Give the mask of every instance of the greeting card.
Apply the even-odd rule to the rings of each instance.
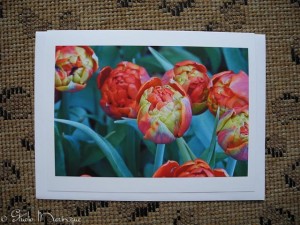
[[[166,31],[49,31],[36,34],[35,83],[36,198],[49,199],[183,201],[241,200],[264,200],[265,76],[265,35],[233,33]]]

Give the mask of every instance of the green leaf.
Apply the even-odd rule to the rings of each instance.
[[[106,121],[107,131],[108,133],[114,131],[115,131],[115,130],[117,126],[115,122],[114,123],[115,120],[110,117],[107,117],[107,123]]]
[[[222,53],[220,48],[214,47],[186,47],[186,49],[198,57],[203,65],[210,71],[209,76],[211,72],[213,74],[219,72],[219,69],[222,63]]]
[[[201,142],[204,146],[206,148],[208,148],[210,144],[211,136],[211,135],[213,131],[215,119],[213,115],[211,114],[209,110],[206,110],[205,112],[200,115],[194,116],[192,117],[192,121],[191,126],[195,134],[195,135]]]
[[[220,48],[210,47],[205,47],[204,50],[204,54],[208,57],[210,64],[211,69],[210,70],[213,74],[219,72],[218,69],[219,69],[222,62],[222,53]]]
[[[90,93],[92,93],[93,97],[92,96],[93,100],[92,102],[94,111],[88,112],[87,113],[85,116],[90,119],[91,119],[96,122],[95,125],[94,130],[102,135],[105,135],[106,133],[106,120],[107,116],[105,112],[101,108],[99,103],[101,98],[101,93],[99,89],[98,90],[97,80],[96,80],[99,75],[99,72],[95,72],[93,76],[89,81],[88,86],[84,89],[88,88],[90,89]]]
[[[136,143],[137,142],[138,142],[135,132],[134,128],[133,128],[129,126],[123,126],[128,129],[124,129],[124,133],[126,137],[123,143],[122,144],[124,155],[125,161],[127,164],[131,172],[136,176],[137,176],[137,167],[139,163],[137,162],[139,161],[137,156],[139,151],[139,148],[137,148]],[[120,125],[122,124],[117,124]]]
[[[88,166],[97,176],[104,177],[116,177],[117,175],[114,170],[110,164],[107,160],[100,160],[95,163]]]
[[[57,126],[55,124],[55,175],[58,176],[66,176],[65,159],[62,143],[61,136],[60,137],[60,132]]]
[[[60,109],[61,104],[61,100],[59,101],[57,101],[54,106],[54,110],[57,111]]]
[[[232,70],[233,72],[237,73],[241,70],[247,73],[248,75],[248,61],[243,57],[242,53],[239,48],[222,48],[225,59],[228,69],[228,70]]]
[[[135,119],[127,118],[123,117],[122,120],[118,120],[114,121],[114,123],[121,124],[125,124],[134,128],[136,131],[138,135],[142,140],[145,145],[146,145],[148,150],[154,155],[155,155],[156,149],[156,147],[154,143],[150,141],[144,139],[142,134],[138,127],[137,120]]]
[[[192,159],[193,160],[195,160],[197,158],[194,154],[192,150],[191,150],[189,146],[185,141],[183,138],[181,138],[184,142],[184,144]]]
[[[180,155],[177,143],[175,140],[174,142],[172,142],[168,144],[166,144],[165,158],[169,160],[173,160],[178,162],[179,164],[180,162]]]
[[[248,161],[242,161],[238,160],[236,164],[236,166],[234,172],[234,176],[248,176]]]
[[[165,71],[162,65],[158,63],[154,56],[144,56],[144,57],[136,59],[135,58],[136,64],[137,64],[145,68],[151,77],[151,74],[156,73],[164,73]]]
[[[118,176],[127,177],[132,177],[132,175],[127,167],[125,163],[119,154],[111,144],[104,138],[99,135],[94,131],[90,128],[84,125],[77,122],[59,119],[55,119],[55,122],[58,122],[70,125],[75,127],[81,130],[86,133],[94,140],[97,145],[102,151],[110,163],[114,170]]]
[[[62,94],[61,92],[61,102],[59,110],[57,111],[56,116],[63,119],[69,119],[70,115],[69,114],[70,102],[69,98],[70,100],[71,93],[67,92],[63,92]],[[66,126],[63,124],[59,124],[57,125],[60,131],[64,133],[70,134],[72,132],[70,128],[71,127]]]
[[[152,177],[153,173],[153,169],[154,165],[150,163],[146,163],[145,167],[144,168],[144,177]]]
[[[86,117],[93,120],[99,124],[102,125],[104,124],[103,120],[99,119],[100,118],[95,115],[91,114],[85,114],[85,118]]]
[[[93,86],[96,85],[96,76],[92,76],[92,78],[88,80],[87,85],[85,88],[79,91],[75,92],[64,92],[62,97],[63,99],[62,105],[68,105],[68,108],[80,107],[87,111],[91,114],[95,114],[97,106],[98,108],[99,106],[100,108],[98,99],[96,99],[96,95],[95,95]],[[67,119],[66,118],[60,115],[56,118],[65,119]],[[61,112],[62,108],[60,111]]]
[[[96,55],[98,56],[99,64],[102,68],[106,66],[116,67],[117,64],[122,60],[120,56],[120,51],[119,47],[115,46],[91,46],[93,49]]]
[[[80,163],[80,145],[78,141],[73,137],[69,135],[63,135],[63,146],[65,155],[66,171],[68,176],[77,176],[80,168],[79,169]]]
[[[126,126],[122,124],[114,124],[116,125],[115,129],[108,134],[105,138],[115,147],[119,146],[121,142],[125,139],[127,132]]]
[[[154,155],[155,155],[155,148],[156,148],[154,143],[152,141],[146,140],[144,139],[142,134],[140,133],[139,132],[139,137],[141,138],[143,142],[146,146],[149,151]]]
[[[83,142],[81,148],[81,161],[80,166],[83,167],[93,164],[100,160],[104,158],[105,156],[102,151],[99,151],[99,148],[97,144],[93,141],[94,142]]]
[[[235,169],[237,161],[238,160],[233,159],[232,157],[228,157],[227,165],[226,166],[226,170],[229,176],[233,176]]]
[[[126,61],[132,61],[132,59],[137,58],[141,56],[141,52],[145,52],[146,48],[145,46],[122,46],[120,50],[122,59]]]
[[[228,155],[223,152],[216,152],[216,156],[215,159],[216,157],[216,162],[222,161],[228,158]]]
[[[73,107],[69,109],[69,114],[70,120],[82,123],[86,118],[87,112],[84,108],[80,107],[76,106],[78,107]]]
[[[84,108],[80,107],[71,107],[69,110],[69,120],[73,121],[78,122],[87,126],[90,127],[90,125],[89,120],[87,116],[87,112]],[[83,141],[87,140],[91,140],[91,138],[84,132],[79,129],[74,128],[72,134],[73,137],[78,140]]]
[[[119,124],[125,124],[132,127],[136,130],[140,130],[138,128],[137,119],[134,119],[122,117],[122,120],[115,120],[114,123]]]
[[[216,139],[216,131],[219,119],[219,107],[217,113],[217,114],[215,119],[213,132],[212,132],[211,136],[211,140],[209,148],[204,151],[201,155],[200,157],[208,163],[212,169],[215,167],[215,157]]]
[[[183,163],[187,162],[188,161],[192,160],[192,157],[190,153],[187,149],[185,143],[184,145],[185,141],[184,142],[183,138],[177,138],[176,140],[176,144],[177,143],[181,158],[182,158]]]
[[[59,115],[60,117],[65,119],[69,119],[69,113],[70,103],[69,99],[71,99],[71,97],[72,93],[68,92],[63,92],[61,95],[61,103],[59,111]]]
[[[162,165],[164,156],[165,148],[165,144],[157,144],[156,152],[155,157],[154,165],[153,170],[153,175],[157,169]]]
[[[199,158],[201,154],[202,154],[205,149],[204,146],[200,140],[195,136],[194,136],[190,138],[187,143],[191,150],[195,155],[198,159]]]
[[[194,154],[192,150],[190,149],[189,145],[188,145],[183,137],[179,137],[181,138],[177,138],[177,141],[181,143],[180,145],[179,145],[180,147],[182,143],[182,146],[184,146],[189,155],[192,160],[195,160],[197,158]]]
[[[173,65],[179,62],[186,60],[191,60],[200,63],[200,59],[196,56],[182,47],[177,46],[174,46],[170,47],[164,47],[160,50],[160,54],[164,57]]]
[[[245,60],[248,62],[248,48],[240,48],[240,49],[242,56],[244,59]]]
[[[174,67],[172,63],[171,63],[162,55],[154,49],[152,47],[148,47],[149,50],[159,63],[161,64],[165,71],[167,71],[173,68]]]

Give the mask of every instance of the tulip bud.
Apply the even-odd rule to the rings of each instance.
[[[248,104],[249,100],[248,95],[249,86],[248,75],[242,71],[235,75],[232,71],[227,71],[219,73],[213,76],[209,84],[208,107],[211,112],[216,115],[218,107],[220,108],[220,116],[226,111],[230,109],[234,109],[238,113],[244,110],[244,109],[248,109]]]
[[[83,89],[86,85],[87,81],[98,68],[98,59],[93,50],[86,46],[76,47],[78,46],[57,46],[56,49],[56,61],[55,68],[56,66],[55,75],[55,86],[56,90],[61,91],[77,91]]]
[[[201,114],[203,112],[207,109],[207,104],[208,88],[209,78],[207,74],[207,70],[205,66],[194,61],[186,60],[175,64],[173,69],[166,72],[162,79],[164,83],[168,83],[172,79],[179,83],[183,88],[188,95],[190,99],[192,107],[192,111],[193,115]]]
[[[190,124],[192,115],[190,102],[184,90],[175,82],[164,86],[159,78],[154,77],[143,85],[140,90],[136,101],[139,102],[140,108],[138,115],[138,127],[144,135],[144,138],[152,141],[156,143],[164,144],[169,143],[182,136],[188,128]]]
[[[226,177],[228,176],[227,172],[223,169],[211,169],[209,165],[204,161],[200,159],[196,159],[193,161],[189,161],[180,166],[176,161],[170,161],[170,160],[164,164],[154,173],[153,177]]]
[[[227,154],[235,159],[240,160],[248,160],[248,129],[249,125],[248,116],[248,110],[243,111],[238,114],[236,114],[234,110],[229,110],[223,114],[219,121],[217,128],[218,143],[222,147],[226,154]]]
[[[139,107],[136,101],[136,97],[141,85],[145,82],[150,78],[146,70],[142,67],[137,65],[130,62],[120,62],[114,70],[108,66],[103,68],[99,74],[97,79],[98,87],[101,92],[102,97],[100,101],[100,105],[107,115],[115,119],[119,119],[122,117],[136,118]]]

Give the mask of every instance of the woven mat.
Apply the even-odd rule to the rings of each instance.
[[[66,217],[71,216],[80,220],[82,224],[188,224],[279,224],[300,224],[300,73],[300,0],[274,0],[262,1],[232,0],[214,1],[192,0],[98,0],[80,2],[75,0],[35,1],[0,0],[0,72],[1,77],[0,92],[0,220],[15,209],[26,209],[35,220],[29,224],[37,224],[37,211],[49,212],[57,217]],[[216,202],[121,202],[87,201],[61,201],[39,200],[35,199],[34,146],[34,54],[35,32],[49,29],[120,29],[224,31],[263,33],[267,35],[267,72],[266,159],[266,201]],[[52,224],[49,220],[40,224]]]

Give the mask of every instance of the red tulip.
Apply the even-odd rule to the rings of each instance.
[[[192,106],[192,110],[194,116],[203,112],[207,109],[207,103],[208,90],[209,78],[207,74],[207,70],[205,66],[194,61],[186,60],[175,64],[173,69],[166,72],[162,79],[164,83],[168,83],[172,79],[179,83],[187,93],[190,99]]]
[[[237,75],[231,71],[227,71],[219,73],[213,76],[209,84],[208,107],[210,111],[215,115],[219,106],[220,110],[220,115],[221,115],[228,110],[233,109],[238,113],[244,110],[244,109],[248,109],[249,99],[248,95],[249,93],[249,86],[248,75],[241,70]]]
[[[190,102],[184,90],[175,82],[171,83],[167,85],[163,85],[161,79],[154,77],[144,84],[141,88],[138,95],[137,100],[140,106],[140,109],[138,115],[138,127],[144,135],[144,138],[152,141],[156,143],[165,144],[174,141],[177,137],[181,137],[189,127],[191,120],[191,115],[192,117]]]
[[[216,169],[212,170],[208,164],[204,161],[200,159],[196,159],[193,161],[189,161],[180,166],[176,161],[170,161],[170,160],[164,164],[154,173],[153,177],[226,177],[228,176],[227,172],[223,169]]]
[[[238,114],[236,114],[234,110],[229,110],[222,115],[219,121],[217,129],[218,142],[225,152],[225,153],[238,160],[248,160],[248,126],[249,128],[248,110],[243,111]]]
[[[139,107],[136,101],[136,97],[139,90],[142,84],[150,78],[146,70],[142,67],[132,63],[124,61],[118,64],[115,70],[108,66],[103,68],[99,74],[97,79],[98,87],[101,91],[102,97],[100,101],[101,108],[106,112],[106,114],[115,119],[120,119],[121,117],[125,117],[136,118]]]
[[[98,68],[98,59],[94,52],[90,47],[84,46],[58,46],[56,48],[55,81],[55,86],[56,90],[61,91],[77,91],[83,89],[86,85],[87,81]]]

